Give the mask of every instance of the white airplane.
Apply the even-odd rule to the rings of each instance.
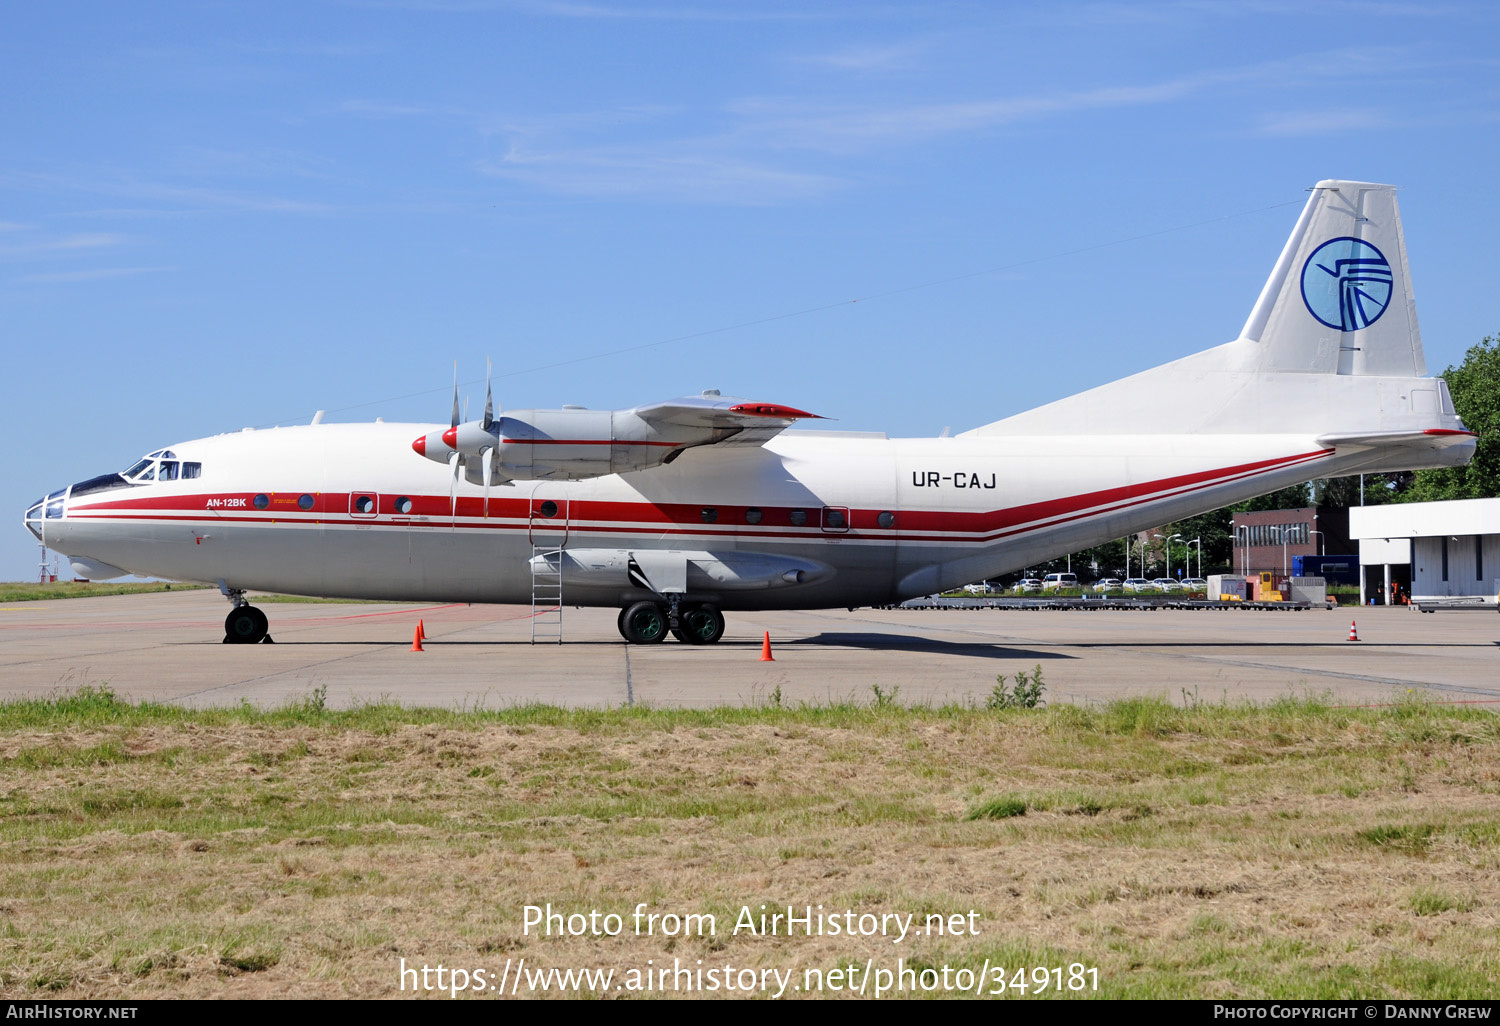
[[[338,424],[247,431],[174,444],[114,473],[53,492],[27,510],[24,523],[46,546],[68,555],[78,576],[101,580],[129,573],[216,584],[232,603],[225,641],[266,641],[267,617],[244,600],[247,590],[349,598],[498,603],[532,603],[534,574],[562,580],[562,605],[620,607],[619,630],[629,643],[718,641],[727,610],[851,607],[892,603],[982,579],[1314,478],[1464,464],[1476,448],[1441,379],[1427,377],[1393,186],[1323,180],[1313,192],[1240,335],[1232,342],[950,438],[890,439],[878,434],[783,429],[813,415],[786,406],[704,395],[611,412],[571,407],[494,414],[488,393],[483,418],[460,424],[456,397],[451,425]],[[1164,420],[1153,402],[1161,394],[1196,397]]]

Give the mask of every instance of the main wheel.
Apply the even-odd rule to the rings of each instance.
[[[225,621],[225,643],[235,643],[252,644],[259,643],[265,639],[269,631],[268,619],[262,611],[255,607],[242,604],[231,611]]]
[[[620,632],[626,641],[635,644],[650,644],[662,641],[668,632],[668,619],[664,610],[655,603],[648,601],[640,601],[625,609],[619,621]]]
[[[679,640],[691,644],[709,644],[717,642],[722,636],[725,628],[724,616],[712,605],[705,604],[686,608],[679,616],[679,630],[673,633]]]

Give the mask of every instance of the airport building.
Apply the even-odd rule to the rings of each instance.
[[[1365,596],[1379,595],[1378,601],[1389,601],[1392,582],[1402,587],[1414,602],[1439,604],[1467,599],[1494,603],[1500,591],[1500,498],[1493,498],[1357,507],[1350,509],[1350,533],[1359,543]]]
[[[1349,510],[1341,507],[1307,507],[1295,509],[1234,513],[1232,519],[1233,571],[1248,577],[1267,571],[1279,577],[1294,575],[1297,557],[1349,556],[1351,563],[1358,550],[1349,538]]]

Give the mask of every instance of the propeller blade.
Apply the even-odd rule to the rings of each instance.
[[[456,492],[459,475],[462,470],[462,454],[455,450],[449,457],[448,461],[451,469],[450,486],[450,527],[456,526]]]
[[[451,427],[456,428],[460,421],[460,412],[458,382],[457,364],[455,360],[454,365],[454,387],[452,413]]]
[[[482,426],[485,431],[489,431],[493,424],[493,408],[491,383],[492,364],[487,358],[486,385],[485,405]]]
[[[495,450],[490,445],[482,449],[482,466],[484,486],[484,517],[488,518],[490,488],[492,481]]]

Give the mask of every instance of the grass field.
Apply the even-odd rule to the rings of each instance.
[[[177,590],[203,589],[206,585],[163,582],[58,582],[43,584],[33,582],[0,582],[0,602],[27,601],[147,593]]]
[[[174,591],[200,590],[209,587],[201,584],[173,582],[59,582],[42,584],[31,582],[0,582],[0,602],[32,601],[100,596],[107,596]],[[380,600],[335,599],[260,593],[253,593],[249,599],[258,604],[277,603],[380,604]]]
[[[1131,700],[1094,708],[907,708],[887,694],[862,704],[698,710],[516,708],[499,712],[413,710],[384,705],[332,712],[317,693],[284,710],[193,710],[123,703],[101,688],[54,699],[0,704],[0,994],[7,996],[397,996],[400,962],[499,971],[522,958],[529,967],[636,969],[681,963],[825,973],[846,964],[942,968],[1096,966],[1099,996],[1493,997],[1500,972],[1500,720],[1487,710],[1402,699],[1385,708],[1340,709],[1306,698],[1257,707]],[[760,906],[974,916],[978,935],[849,938],[731,934],[738,910]],[[523,906],[550,903],[556,911],[619,913],[627,927],[618,937],[542,937],[523,929]],[[635,936],[629,914],[643,901],[654,911],[716,915],[715,936]]]

